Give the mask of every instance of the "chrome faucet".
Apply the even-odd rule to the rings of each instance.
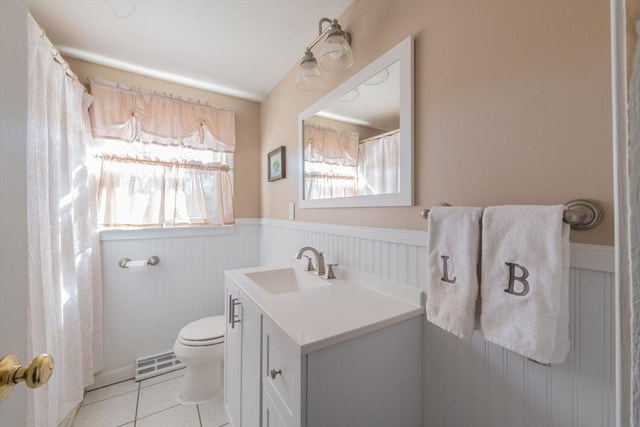
[[[303,247],[296,253],[295,258],[298,259],[302,259],[303,253],[307,251],[311,251],[314,255],[316,260],[317,271],[316,273],[321,276],[325,274],[325,268],[323,254],[312,247]]]

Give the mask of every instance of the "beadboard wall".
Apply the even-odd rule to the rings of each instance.
[[[104,368],[96,377],[96,382],[89,388],[96,388],[133,377],[135,360],[140,357],[171,351],[179,330],[191,321],[207,316],[224,314],[224,270],[254,266],[259,263],[259,225],[256,220],[245,221],[239,220],[235,226],[208,229],[126,230],[111,230],[101,233],[104,306]],[[146,259],[153,255],[159,256],[160,264],[149,266],[145,272],[131,272],[127,269],[119,267],[118,262],[122,257],[137,260]]]
[[[293,265],[295,252],[302,246],[313,246],[324,252],[326,260],[424,290],[427,232],[371,228],[264,219],[260,220],[238,220],[238,224],[224,230],[193,234],[170,230],[103,233],[102,240],[104,302],[105,368],[97,377],[93,388],[133,377],[133,364],[136,358],[170,350],[180,328],[195,319],[224,312],[224,270],[259,265]],[[423,339],[423,427],[459,427],[469,425],[484,427],[601,427],[614,425],[615,390],[614,345],[614,249],[606,246],[571,244],[571,326],[572,348],[564,364],[545,367],[483,340],[480,331],[467,343],[426,322]],[[143,259],[156,254],[161,262],[144,272],[133,273],[117,265],[120,258]]]
[[[592,245],[572,244],[570,294],[572,348],[564,364],[549,367],[538,364],[484,340],[479,330],[469,342],[458,339],[425,321],[423,344],[423,427],[459,427],[471,425],[482,427],[606,427],[615,425],[614,284],[614,252],[612,247]],[[265,219],[261,221],[260,263],[264,265],[294,264],[293,255],[301,246],[312,246],[324,252],[326,260],[415,287],[424,289],[426,273],[426,232],[378,229]]]

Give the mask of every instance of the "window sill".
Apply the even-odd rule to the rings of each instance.
[[[133,228],[103,229],[99,230],[99,237],[100,241],[131,240],[148,239],[169,238],[192,237],[199,237],[217,235],[231,235],[235,233],[235,225],[227,225],[223,226],[209,226],[187,227],[167,227]]]

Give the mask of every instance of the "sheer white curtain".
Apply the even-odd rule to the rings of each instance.
[[[370,195],[395,193],[399,192],[399,165],[400,133],[399,130],[394,132],[362,141],[359,146],[358,163],[358,195]]]
[[[180,161],[167,161],[103,155],[98,159],[100,166],[100,175],[98,189],[98,225],[108,227],[121,227],[217,225],[234,224],[232,181],[229,167],[223,164]]]
[[[629,117],[628,130],[629,134],[628,151],[628,165],[619,165],[628,167],[628,174],[627,207],[628,211],[626,220],[622,221],[622,231],[627,231],[628,235],[626,239],[628,247],[622,254],[628,267],[628,272],[623,277],[627,274],[631,276],[633,297],[632,302],[631,347],[633,356],[632,365],[631,381],[634,393],[633,419],[640,420],[640,284],[640,256],[640,223],[637,219],[640,215],[640,40],[636,45],[629,88],[628,99],[629,107],[628,111]],[[640,37],[640,20],[636,24],[637,33]]]
[[[53,356],[55,365],[53,375],[45,387],[29,394],[29,425],[41,427],[57,426],[82,399],[85,386],[93,382],[93,374],[102,367],[102,303],[99,243],[95,223],[95,187],[88,172],[85,149],[91,138],[88,111],[91,98],[86,94],[82,85],[67,76],[62,67],[53,60],[51,48],[35,20],[29,14],[28,23],[28,124],[27,157],[29,171],[28,182],[29,297],[28,323],[29,333],[28,342],[30,355],[47,353]]]

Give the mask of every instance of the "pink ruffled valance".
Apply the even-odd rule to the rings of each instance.
[[[231,153],[235,151],[235,112],[226,110],[158,93],[127,87],[95,78],[89,78],[91,92],[95,99],[90,110],[93,136],[97,138],[117,139],[127,141],[137,141],[167,145],[180,145],[196,149],[203,149]]]
[[[355,132],[305,123],[304,128],[304,151],[305,161],[310,162],[319,162],[329,164],[336,164],[348,166],[356,166],[359,140],[359,134]]]

